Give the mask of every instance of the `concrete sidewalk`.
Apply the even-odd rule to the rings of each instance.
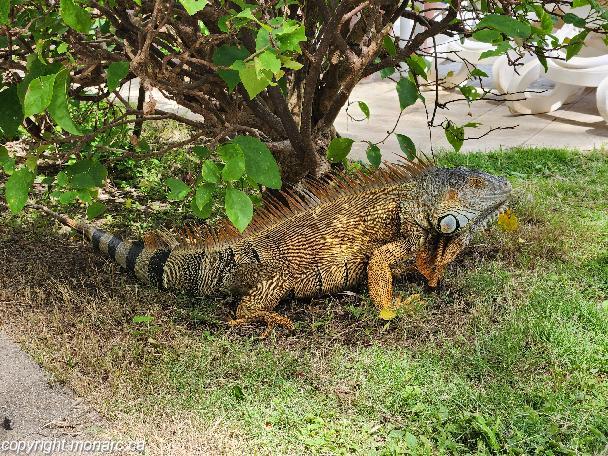
[[[60,439],[73,440],[90,440],[100,433],[105,424],[102,417],[67,388],[54,384],[50,375],[44,371],[4,333],[0,330],[0,442],[23,440],[27,441]]]
[[[522,146],[539,147],[574,147],[587,150],[601,147],[608,142],[608,125],[598,113],[595,102],[595,90],[590,89],[574,102],[551,114],[517,116],[510,113],[504,101],[478,100],[469,105],[466,101],[456,101],[447,105],[448,109],[438,109],[435,124],[447,118],[459,126],[469,122],[480,122],[478,127],[465,129],[465,137],[478,137],[494,127],[516,127],[511,129],[493,131],[483,138],[466,140],[461,151],[483,151]],[[363,101],[369,105],[371,119],[358,122],[351,121],[343,110],[337,120],[336,127],[342,135],[361,141],[379,141],[387,135],[387,130],[392,130],[399,113],[399,103],[394,81],[375,81],[357,85],[351,97],[350,102]],[[427,113],[423,103],[419,101],[405,110],[394,132],[410,136],[419,151],[427,152],[451,148],[441,127],[427,128]],[[399,158],[394,154],[401,154],[395,135],[390,135],[386,142],[380,146],[384,159],[391,161]],[[438,93],[440,102],[463,98],[459,92],[442,90]],[[355,143],[350,158],[365,159],[366,144]],[[435,92],[423,92],[424,97],[431,117]],[[348,111],[352,116],[359,119],[364,117],[355,102]]]

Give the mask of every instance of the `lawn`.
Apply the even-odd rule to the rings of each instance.
[[[260,328],[230,329],[226,323],[236,303],[202,300],[148,289],[93,252],[79,237],[60,232],[55,224],[35,214],[17,217],[3,214],[0,231],[0,301],[6,305],[0,324],[41,364],[107,416],[116,432],[147,439],[149,454],[425,454],[600,454],[608,445],[608,153],[582,153],[566,150],[530,149],[466,155],[449,154],[440,158],[443,164],[469,166],[508,176],[514,187],[513,209],[521,224],[517,231],[504,231],[495,226],[477,238],[469,250],[448,270],[440,289],[428,291],[419,275],[406,276],[396,285],[403,293],[421,293],[421,300],[389,322],[379,320],[365,292],[287,303],[278,308],[298,324],[295,333],[280,333],[259,341]]]

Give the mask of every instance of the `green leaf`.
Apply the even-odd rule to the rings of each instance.
[[[84,190],[79,190],[77,193],[79,198],[84,202],[88,204],[92,204],[93,202],[93,196],[97,196],[95,194],[87,189],[82,189]]]
[[[78,195],[78,191],[68,191],[66,192],[60,192],[58,199],[60,204],[65,205],[72,204],[76,199]]]
[[[212,202],[209,202],[200,209],[196,203],[196,198],[193,198],[190,204],[191,209],[195,216],[202,219],[208,219],[211,215],[213,206]]]
[[[187,196],[190,191],[190,187],[181,180],[174,178],[168,178],[165,182],[168,187],[169,187],[170,191],[167,197],[171,201],[182,201]]]
[[[56,178],[55,183],[58,188],[64,188],[68,186],[69,184],[70,176],[67,171],[62,171],[57,174]]]
[[[222,179],[226,182],[235,181],[241,178],[245,172],[245,159],[244,154],[240,147],[236,144],[232,144],[234,148],[231,153],[223,157],[225,165],[222,171]]]
[[[92,25],[92,20],[88,11],[80,6],[75,4],[72,0],[60,0],[60,13],[66,25],[75,30],[82,33],[87,33],[90,29]]]
[[[88,205],[86,213],[87,213],[87,219],[91,220],[98,217],[106,211],[106,206],[102,203],[98,201],[95,201]]]
[[[244,48],[228,45],[222,45],[215,50],[212,59],[213,63],[218,66],[229,67],[237,60],[244,60],[250,53]],[[220,69],[216,72],[226,83],[231,93],[240,81],[239,71],[227,69]]]
[[[359,101],[358,104],[359,107],[365,116],[365,117],[369,119],[370,115],[370,111],[368,106],[365,102],[361,101]]]
[[[428,64],[424,58],[415,54],[413,54],[405,60],[411,72],[416,75],[421,76],[425,80],[427,80],[427,76]]]
[[[68,109],[67,90],[67,86],[69,74],[67,68],[58,73],[54,81],[53,94],[50,105],[48,107],[48,111],[54,121],[62,128],[69,133],[77,135],[81,135],[82,133],[74,123],[71,117]]]
[[[132,317],[132,322],[136,324],[140,324],[144,323],[147,324],[151,323],[154,319],[154,317],[149,315],[136,315]]]
[[[549,71],[548,70],[547,58],[544,54],[544,50],[539,46],[537,46],[534,51],[537,58],[543,67],[545,72]]]
[[[238,135],[232,141],[240,146],[245,156],[245,166],[247,174],[256,182],[269,188],[280,189],[282,184],[279,168],[272,154],[266,145],[256,137]]]
[[[548,34],[552,32],[554,25],[552,18],[548,13],[544,12],[541,19],[541,29],[544,33]]]
[[[3,171],[8,175],[12,175],[15,170],[16,163],[15,159],[11,158],[9,160],[5,162],[2,166]]]
[[[24,116],[27,117],[43,112],[48,107],[52,100],[54,83],[56,74],[53,74],[45,76],[41,76],[31,81],[25,95],[24,104]]]
[[[120,82],[128,75],[129,71],[129,62],[123,61],[113,62],[108,66],[107,73],[107,87],[110,92],[112,92],[120,86]]]
[[[472,86],[458,86],[459,90],[465,97],[469,102],[477,99],[480,98],[480,95],[476,88]]]
[[[298,70],[302,68],[303,66],[302,64],[290,58],[283,56],[281,56],[281,58],[282,66],[286,68],[294,70]]]
[[[305,29],[303,25],[299,25],[299,26],[291,31],[287,32],[283,32],[279,31],[275,32],[279,46],[279,49],[283,52],[301,52],[299,43],[307,40],[305,32]],[[284,30],[288,30],[292,29],[292,27],[285,27]]]
[[[488,77],[488,74],[485,72],[477,68],[475,68],[471,71],[470,75],[473,77]]]
[[[274,74],[278,73],[281,69],[281,60],[271,51],[265,51],[255,58],[254,61],[256,70],[259,75],[262,70],[269,70]]]
[[[199,29],[202,35],[206,36],[210,35],[210,31],[209,30],[203,21],[200,20],[198,21]]]
[[[407,78],[401,78],[396,85],[396,89],[399,97],[400,109],[403,110],[412,105],[418,100],[419,96],[419,91],[414,82]]]
[[[0,0],[0,25],[8,24],[8,20],[10,11],[10,0]]]
[[[11,139],[16,136],[18,129],[22,122],[24,117],[22,109],[22,106],[17,93],[17,86],[13,85],[0,92],[0,137],[7,139]]]
[[[27,202],[29,192],[31,189],[36,175],[26,168],[21,168],[13,173],[6,182],[5,189],[5,197],[10,210],[14,213],[20,212],[24,207]]]
[[[418,444],[418,440],[417,439],[414,435],[409,432],[407,432],[405,436],[405,441],[408,447],[412,450],[416,449]]]
[[[479,58],[480,60],[491,57],[498,56],[505,54],[508,50],[512,49],[512,47],[510,43],[506,42],[502,42],[497,44],[495,49],[491,50],[488,50],[481,53]]]
[[[566,50],[566,59],[567,61],[579,53],[583,46],[589,32],[588,30],[584,30],[579,33],[572,38],[567,45]]]
[[[25,166],[25,167],[34,173],[36,172],[37,168],[38,157],[35,155],[31,155],[26,159]]]
[[[382,44],[384,48],[391,57],[395,56],[397,52],[397,50],[395,44],[393,40],[390,36],[386,35],[387,36],[384,36]]]
[[[209,204],[212,200],[214,192],[217,187],[213,184],[204,184],[197,187],[194,200],[197,207],[201,211],[205,209]]]
[[[45,64],[40,61],[37,55],[32,54],[28,59],[27,70],[28,70],[25,76],[21,82],[17,84],[17,92],[22,105],[24,102],[26,93],[30,83],[38,77],[50,75],[58,73],[62,68],[62,64],[59,62],[55,62],[51,64]]]
[[[496,30],[490,29],[484,29],[476,31],[472,34],[473,39],[481,42],[488,43],[492,43],[496,41],[502,41],[502,36],[500,32]]]
[[[245,399],[245,395],[241,386],[239,385],[234,385],[232,389],[232,393],[233,395],[239,402],[244,400]]]
[[[400,148],[404,153],[409,160],[414,160],[416,157],[416,149],[414,144],[412,140],[407,136],[400,134],[396,133],[396,135]]]
[[[227,216],[232,223],[240,232],[244,231],[251,221],[253,216],[253,205],[251,200],[248,195],[241,191],[233,188],[227,188],[225,198],[225,208]]]
[[[484,28],[489,28],[497,30],[512,38],[528,38],[531,33],[531,27],[529,23],[523,22],[509,16],[494,14],[489,14],[482,17],[482,18],[477,25],[476,29],[480,30]]]
[[[393,67],[387,67],[380,70],[380,75],[382,79],[388,78],[389,77],[395,72],[395,68]]]
[[[269,31],[263,28],[260,28],[256,36],[256,52],[258,52],[262,50],[263,49],[272,47],[272,45],[270,41],[270,35]]]
[[[230,22],[229,22],[232,17],[231,15],[224,15],[220,17],[219,17],[217,21],[217,25],[220,31],[224,33],[228,33],[230,29]]]
[[[584,28],[586,25],[586,21],[584,18],[580,17],[575,14],[571,13],[567,13],[562,16],[562,19],[565,23],[574,25],[576,27],[580,28]]]
[[[208,4],[208,0],[179,0],[186,10],[189,15],[191,16],[204,9],[207,4]]]
[[[211,160],[204,160],[202,167],[202,174],[201,172],[202,177],[206,182],[215,183],[220,183],[220,171],[216,163]]]
[[[445,134],[448,141],[452,146],[457,153],[461,148],[464,141],[464,128],[456,126],[452,122],[448,122],[445,128]]]
[[[544,9],[542,5],[538,4],[533,4],[532,6],[537,17],[537,23],[540,23],[540,29],[533,27],[534,32],[540,35],[546,34],[550,34],[552,32],[554,24],[552,18]]]
[[[239,77],[251,100],[252,99],[268,87],[271,83],[271,75],[266,70],[256,71],[255,63],[251,62],[245,63],[241,61],[237,61],[230,67],[238,70]]]
[[[85,159],[77,162],[72,165],[66,170],[69,177],[69,183],[72,188],[77,189],[86,189],[98,187],[101,187],[107,176],[107,171],[105,167],[96,160],[90,159]]]
[[[7,148],[4,146],[0,145],[0,166],[2,166],[10,160],[10,159]]]
[[[343,161],[347,156],[350,153],[354,140],[350,138],[341,137],[339,138],[334,138],[329,145],[327,151],[327,158],[329,161],[334,163]]]
[[[251,10],[251,8],[246,8],[234,16],[235,17],[242,18],[246,18],[255,21],[257,21],[257,19],[253,14]]]
[[[195,146],[192,148],[192,152],[202,161],[209,157],[211,155],[211,151],[208,147],[197,145],[199,146]]]
[[[372,167],[377,168],[380,166],[381,162],[381,152],[378,146],[374,144],[370,143],[368,148],[366,152],[367,158],[370,163]]]

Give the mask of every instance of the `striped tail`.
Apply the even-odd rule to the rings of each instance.
[[[41,211],[63,224],[76,230],[84,235],[91,243],[95,249],[99,250],[125,269],[134,273],[138,279],[145,283],[164,288],[163,279],[164,267],[171,251],[169,248],[146,248],[142,241],[124,241],[117,237],[82,221],[77,221],[55,212],[42,205],[30,204],[28,207]]]

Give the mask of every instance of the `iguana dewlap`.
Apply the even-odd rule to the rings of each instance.
[[[413,262],[431,286],[436,286],[446,267],[469,243],[474,232],[483,228],[505,207],[512,188],[504,178],[465,168],[446,169],[423,163],[386,166],[369,176],[361,172],[354,175],[337,174],[321,182],[306,182],[303,191],[282,193],[283,202],[270,200],[257,212],[251,225],[240,235],[226,225],[223,230],[194,244],[157,246],[138,241],[125,241],[83,222],[76,222],[39,206],[35,206],[85,234],[94,246],[145,282],[160,288],[187,291],[199,296],[230,294],[241,297],[233,325],[265,320],[269,329],[277,325],[292,329],[292,321],[273,310],[285,296],[305,297],[328,294],[352,288],[367,280],[370,297],[379,310],[392,311],[399,306],[399,299],[393,299],[392,272],[405,262]]]

